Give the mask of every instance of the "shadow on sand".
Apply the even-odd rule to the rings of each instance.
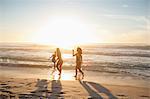
[[[29,98],[30,99],[35,98],[39,98],[39,99],[48,97],[48,94],[52,92],[51,91],[47,89],[48,85],[48,81],[44,79],[40,79],[42,80],[38,79],[36,84],[35,87],[36,89],[35,90],[30,92],[30,94],[28,93],[23,94],[19,94],[19,99],[25,99]],[[31,86],[31,83],[28,83],[27,86]]]
[[[47,81],[49,80],[42,79],[38,79],[36,84],[35,86],[35,90],[30,92],[30,93],[19,94],[19,99],[23,99],[27,98],[32,99],[64,99],[64,96],[62,95],[66,94],[62,91],[62,85],[60,80],[53,80],[49,82]],[[101,85],[97,83],[92,82],[84,81],[79,80],[79,82],[83,87],[89,94],[89,95],[88,99],[116,99],[118,98],[114,96],[108,89]],[[50,88],[49,86],[48,88],[49,84],[51,84]],[[31,86],[29,83],[28,86]]]
[[[36,90],[30,92],[30,94],[19,94],[19,99],[29,99],[27,98],[32,99],[59,99],[57,98],[61,99],[64,97],[60,94],[64,94],[63,93],[62,91],[61,93],[62,87],[60,80],[52,80],[51,83],[51,90],[47,90],[49,89],[48,86],[49,82],[47,80],[43,79],[39,80],[41,79],[38,79],[36,85],[35,84]]]
[[[106,99],[104,98],[112,99],[116,99],[118,98],[114,96],[108,89],[97,83],[85,81],[80,81],[79,79],[79,83],[86,89],[90,96],[89,98],[94,99],[92,98],[97,99]],[[103,93],[103,97],[102,95]]]
[[[60,90],[62,90],[62,86],[60,80],[53,80],[52,83],[52,92],[50,96],[50,98],[56,99],[60,98],[58,99],[63,99],[62,93],[63,95],[64,93]]]

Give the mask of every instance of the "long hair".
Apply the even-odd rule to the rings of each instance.
[[[56,49],[56,54],[59,59],[61,59],[61,53],[59,48]]]
[[[82,54],[82,50],[79,46],[77,49],[77,52],[80,54]]]

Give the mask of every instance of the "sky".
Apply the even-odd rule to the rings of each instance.
[[[150,6],[150,0],[0,0],[0,42],[27,42],[57,44],[65,44],[86,43],[143,43],[150,44],[150,10],[149,12]]]

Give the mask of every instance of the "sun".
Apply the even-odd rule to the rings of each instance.
[[[66,48],[70,48],[74,46],[74,45],[86,43],[90,41],[92,41],[93,38],[91,37],[93,36],[92,33],[93,32],[91,28],[89,28],[87,24],[84,23],[81,19],[73,17],[63,16],[54,16],[56,17],[51,17],[47,22],[47,23],[39,32],[34,34],[33,41],[33,42],[45,44],[52,44],[58,47]]]

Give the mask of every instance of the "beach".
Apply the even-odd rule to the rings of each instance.
[[[105,73],[85,71],[85,77],[86,78],[82,79],[75,80],[74,75],[74,70],[63,70],[62,73],[61,77],[59,80],[58,77],[57,72],[56,72],[52,74],[53,68],[35,68],[19,67],[1,66],[0,69],[0,74],[1,72],[0,79],[0,95],[1,99],[48,99],[46,98],[53,99],[64,99],[62,98],[69,99],[118,99],[149,99],[150,97],[150,87],[149,80],[141,79],[135,76],[118,74],[117,75],[113,73]],[[81,77],[80,73],[78,76]]]
[[[0,99],[150,99],[150,24],[150,0],[0,0],[0,75]]]
[[[75,72],[75,57],[72,56],[72,49],[65,49],[61,48],[62,56],[64,62],[62,68],[62,74],[60,79],[58,75],[58,71],[53,72],[53,63],[49,58],[53,53],[56,48],[55,46],[40,45],[32,44],[2,44],[1,42],[0,47],[0,99],[61,99],[95,99],[149,99],[150,97],[150,54],[149,45],[104,45],[100,44],[84,45],[80,46],[83,50],[83,60],[82,69],[85,75],[84,80],[79,72],[77,79],[74,78]]]

